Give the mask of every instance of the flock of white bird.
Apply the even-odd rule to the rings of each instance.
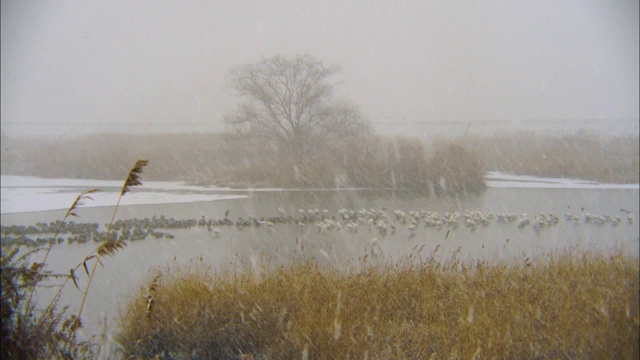
[[[402,229],[406,229],[413,236],[420,227],[440,229],[444,228],[453,229],[463,226],[473,231],[477,228],[487,226],[493,223],[506,224],[513,224],[520,229],[531,227],[537,230],[558,224],[563,220],[574,225],[585,224],[616,226],[624,222],[630,224],[634,223],[635,218],[632,212],[624,209],[619,210],[625,215],[612,215],[608,214],[598,215],[587,213],[576,215],[568,213],[561,217],[551,213],[538,212],[531,217],[526,213],[519,214],[507,213],[493,213],[485,211],[472,211],[466,210],[461,213],[457,211],[441,213],[427,210],[413,211],[394,210],[390,212],[374,209],[362,209],[358,210],[340,209],[337,216],[332,215],[329,210],[309,209],[298,209],[299,216],[296,220],[297,224],[303,228],[313,223],[320,232],[345,229],[350,232],[359,232],[361,227],[365,226],[371,231],[376,231],[381,235],[385,235],[390,232],[394,233]],[[279,209],[280,214],[284,218],[284,210]]]

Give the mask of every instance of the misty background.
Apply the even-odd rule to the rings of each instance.
[[[42,261],[55,273],[66,274],[77,259],[78,287],[68,284],[58,304],[83,317],[78,339],[100,336],[106,359],[113,338],[124,356],[152,358],[158,353],[197,356],[202,346],[225,350],[212,358],[262,354],[244,345],[276,344],[305,358],[392,357],[386,350],[409,357],[515,357],[554,357],[564,354],[638,358],[638,280],[640,156],[639,0],[441,1],[156,1],[16,1],[0,0],[1,143],[0,152],[2,245],[30,246],[57,241]],[[230,69],[276,57],[293,59],[305,53],[322,64],[341,67],[333,98],[353,102],[376,131],[361,126],[348,137],[320,137],[340,127],[340,114],[324,96],[310,107],[322,111],[320,131],[305,130],[287,138],[274,131],[226,131],[225,116],[242,105],[232,94]],[[118,321],[120,313],[146,329],[150,311],[138,317],[117,308],[151,309],[153,296],[131,297],[156,268],[168,269],[159,292],[194,257],[211,268],[247,269],[261,278],[269,266],[310,260],[359,277],[358,263],[366,273],[379,273],[366,259],[392,265],[366,285],[362,301],[334,286],[320,286],[312,303],[329,307],[302,307],[281,280],[262,282],[278,285],[274,300],[261,297],[266,291],[236,291],[242,299],[225,298],[232,307],[207,308],[210,297],[182,291],[176,300],[158,295],[152,321],[173,336],[164,338]],[[87,291],[93,277],[79,267],[93,264],[96,242],[115,238],[131,245],[98,272],[86,302],[77,290]],[[406,271],[423,274],[445,287],[420,286],[448,296],[428,303],[407,300],[433,297],[403,291],[423,280],[400,281],[400,289],[387,289],[391,273],[408,279]],[[63,212],[87,185],[103,190],[89,208],[82,206],[80,222],[72,222]],[[34,348],[35,341],[60,345],[59,326],[37,320],[51,337],[23,336],[24,348]],[[446,279],[469,279],[466,263],[491,279],[473,288]],[[124,191],[116,184],[130,184],[134,174],[145,182],[121,203]],[[18,302],[14,309],[25,309],[22,324],[51,316],[49,311],[32,313]],[[365,314],[357,323],[338,322],[344,292],[344,314]],[[541,324],[555,333],[540,337],[537,325],[525,333],[522,324]],[[295,309],[322,316],[301,323]],[[246,93],[261,95],[281,86],[269,84]],[[462,290],[453,307],[446,287]],[[38,290],[34,303],[46,303],[48,289]],[[377,295],[370,292],[371,283],[388,290]],[[207,321],[206,327],[191,319],[192,313]],[[315,353],[324,349],[344,349],[344,353]],[[25,274],[44,269],[32,262]],[[588,285],[576,296],[575,283]],[[291,107],[281,101],[278,106],[291,114]],[[305,96],[288,96],[306,105]],[[588,260],[597,250],[606,255]],[[563,251],[571,258],[556,261]],[[286,339],[302,339],[299,347]],[[151,164],[142,171],[142,158]],[[562,280],[549,287],[549,278]]]
[[[460,2],[325,1],[315,2],[279,1],[260,2],[234,1],[159,2],[155,1],[63,2],[1,1],[1,114],[3,135],[70,135],[100,131],[129,132],[224,131],[223,115],[237,104],[227,88],[229,68],[279,54],[287,56],[308,53],[323,62],[341,66],[337,95],[354,101],[379,131],[409,133],[430,122],[515,122],[516,126],[529,120],[598,122],[609,127],[619,123],[637,133],[639,110],[639,13],[637,0],[515,2],[502,1]]]

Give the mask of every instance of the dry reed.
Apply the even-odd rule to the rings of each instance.
[[[464,263],[454,258],[441,264],[432,257],[422,261],[410,257],[393,264],[383,261],[342,270],[321,267],[310,261],[285,266],[275,266],[259,271],[249,266],[238,272],[230,268],[217,273],[193,267],[164,270],[161,283],[155,285],[153,314],[149,316],[147,291],[143,289],[131,299],[121,317],[117,339],[124,356],[140,358],[171,358],[185,356],[200,358],[237,359],[247,355],[256,358],[312,358],[316,359],[357,358],[379,359],[404,358],[562,358],[637,358],[639,354],[639,294],[638,259],[631,259],[620,253],[567,252],[522,260],[516,263],[475,261]]]

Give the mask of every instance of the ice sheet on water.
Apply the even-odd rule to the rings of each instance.
[[[96,188],[100,189],[111,188],[119,189],[122,185],[122,181],[69,179],[47,179],[23,176],[11,176],[1,175],[1,207],[0,214],[67,209],[82,190],[89,188]],[[151,182],[144,182],[143,191],[135,190],[123,197],[120,205],[142,205],[195,202],[245,198],[245,195],[229,194],[215,194],[209,193],[216,188],[186,185],[179,182]],[[90,194],[94,201],[85,201],[83,206],[115,206],[118,196],[118,191],[112,190]]]
[[[1,184],[2,188],[9,187],[88,187],[92,188],[113,187],[122,187],[124,180],[106,180],[84,179],[50,178],[43,178],[31,176],[1,175]],[[223,190],[227,188],[208,187],[191,185],[187,185],[181,182],[155,181],[143,181],[145,189],[164,190]]]

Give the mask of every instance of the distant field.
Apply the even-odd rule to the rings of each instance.
[[[640,123],[638,119],[614,119],[610,120],[598,119],[508,120],[439,121],[435,120],[430,121],[391,119],[382,120],[378,119],[372,119],[371,123],[376,132],[383,135],[398,136],[414,136],[424,139],[432,139],[438,137],[457,137],[465,135],[476,135],[489,136],[498,133],[513,133],[521,131],[533,132],[539,135],[552,134],[567,134],[582,131],[593,132],[606,137],[638,134]],[[63,136],[80,136],[113,132],[117,128],[119,132],[130,134],[160,134],[173,133],[177,134],[194,133],[207,133],[222,132],[226,129],[222,122],[208,121],[209,122],[185,121],[171,123],[145,122],[113,122],[105,123],[83,122],[54,123],[46,122],[29,122],[13,123],[7,119],[3,124],[3,134],[14,137],[41,136],[52,138]]]
[[[640,121],[636,119],[618,119],[614,120],[582,119],[534,120],[488,120],[466,121],[373,121],[374,130],[381,134],[392,135],[415,136],[428,141],[438,138],[455,138],[467,135],[480,136],[493,136],[498,134],[507,135],[522,132],[532,133],[538,136],[552,135],[567,135],[576,133],[580,131],[597,134],[605,138],[635,135],[639,134]]]

